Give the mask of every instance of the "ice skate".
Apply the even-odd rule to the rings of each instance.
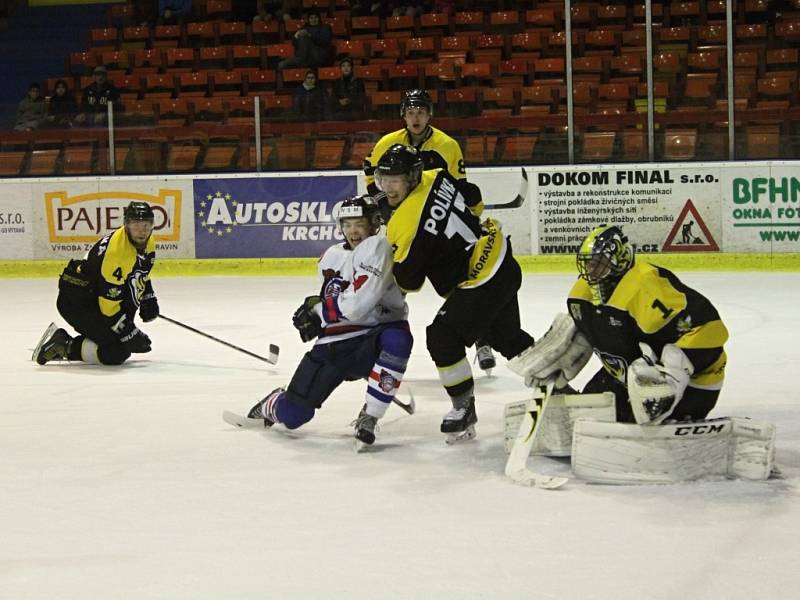
[[[364,405],[361,410],[357,418],[353,423],[355,429],[354,440],[354,451],[361,452],[373,444],[375,440],[375,433],[378,419],[366,413],[366,405]]]
[[[44,333],[33,352],[32,359],[40,365],[43,365],[50,361],[57,360],[66,360],[68,355],[68,349],[71,338],[65,330],[56,327],[55,323],[51,323]]]
[[[477,436],[474,425],[478,421],[475,409],[474,397],[470,397],[469,401],[467,406],[452,409],[445,415],[440,428],[441,432],[447,434],[445,442],[450,445],[463,441],[470,440]]]
[[[475,359],[477,362],[480,369],[486,372],[487,376],[491,376],[491,371],[496,365],[496,361],[491,348],[487,343],[483,345],[476,345],[476,354]]]
[[[247,415],[247,419],[254,420],[263,420],[263,426],[266,428],[272,427],[277,420],[274,414],[274,402],[276,398],[286,390],[281,387],[275,389],[250,409]]]

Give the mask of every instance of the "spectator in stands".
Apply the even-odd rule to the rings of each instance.
[[[28,91],[26,97],[21,100],[18,106],[17,111],[14,129],[18,131],[28,131],[39,128],[46,116],[46,105],[44,99],[41,95],[41,88],[39,84],[34,82],[29,85]]]
[[[295,91],[294,98],[294,111],[297,118],[308,121],[317,121],[323,118],[325,105],[325,94],[321,87],[317,85],[317,78],[316,73],[312,70],[308,70],[300,87]]]
[[[134,23],[142,27],[146,27],[156,22],[158,14],[158,0],[134,0],[133,5],[133,14],[132,18]]]
[[[310,11],[307,16],[305,25],[296,32],[292,40],[295,47],[295,55],[291,58],[283,60],[277,65],[279,69],[306,67],[312,69],[331,64],[334,50],[332,40],[332,31],[330,26],[321,22],[320,13],[316,11]]]
[[[333,83],[331,93],[331,104],[330,117],[334,120],[353,120],[362,118],[365,110],[366,93],[364,83],[354,75],[352,58],[346,57],[341,60],[340,65],[342,76]]]
[[[192,0],[159,0],[158,5],[158,24],[181,24],[188,19],[192,11]]]
[[[302,6],[301,0],[256,0],[256,15],[252,21],[269,21],[273,19],[281,20],[285,22],[299,17]]]
[[[57,80],[49,103],[46,121],[47,126],[58,128],[66,128],[71,127],[73,118],[78,114],[78,106],[72,93],[68,88],[66,82],[62,79]]]
[[[81,113],[76,116],[73,122],[77,124],[102,125],[107,122],[107,106],[109,102],[118,107],[120,98],[118,90],[109,82],[107,70],[104,66],[98,66],[93,70],[94,82],[84,89],[80,108]]]

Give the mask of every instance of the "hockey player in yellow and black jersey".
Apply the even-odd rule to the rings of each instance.
[[[134,353],[145,353],[151,350],[150,338],[133,324],[137,309],[144,322],[152,321],[159,315],[159,308],[150,280],[150,274],[155,258],[155,243],[152,237],[154,213],[151,207],[143,202],[132,202],[124,209],[124,225],[99,240],[82,260],[71,260],[60,277],[57,307],[60,314],[80,334],[73,338],[53,324],[48,328],[34,351],[32,359],[41,365],[54,360],[71,360],[110,365],[120,365]]]
[[[394,276],[401,289],[408,292],[419,290],[428,278],[438,294],[447,299],[426,331],[427,347],[454,408],[444,417],[440,431],[450,434],[449,441],[474,437],[476,417],[472,372],[464,350],[480,337],[487,339],[493,347],[509,359],[521,353],[534,343],[532,337],[521,329],[517,293],[521,283],[521,269],[512,254],[510,243],[496,222],[488,219],[482,223],[469,209],[464,195],[481,194],[476,186],[454,178],[444,170],[424,170],[423,160],[415,148],[398,144],[391,147],[379,160],[375,172],[376,181],[394,212],[387,226],[387,237],[394,250]]]
[[[618,226],[601,225],[593,230],[582,243],[577,255],[577,265],[580,276],[569,294],[567,307],[578,333],[576,339],[589,350],[567,379],[578,373],[592,352],[600,358],[603,366],[584,387],[583,393],[614,392],[616,397],[617,421],[658,424],[670,419],[682,421],[704,419],[715,405],[723,383],[726,357],[723,347],[728,338],[727,330],[714,306],[700,293],[684,284],[669,270],[641,261],[635,261],[634,252],[627,238]],[[547,332],[537,350],[546,345]]]
[[[368,191],[371,195],[380,198],[379,190],[375,183],[374,174],[377,163],[386,151],[395,144],[411,146],[417,149],[424,162],[424,170],[440,168],[446,170],[456,179],[466,179],[466,171],[462,151],[457,141],[442,131],[431,126],[430,122],[433,115],[433,101],[426,91],[419,89],[413,89],[405,92],[400,105],[400,116],[406,124],[404,128],[384,135],[376,144],[370,154],[365,158],[363,166]]]
[[[447,170],[456,180],[466,180],[466,170],[462,151],[457,141],[442,131],[430,125],[434,110],[432,98],[426,91],[419,89],[411,89],[404,93],[400,106],[400,116],[406,124],[404,128],[387,134],[380,139],[365,160],[363,165],[367,190],[378,202],[384,221],[388,222],[391,215],[391,208],[386,205],[383,195],[375,184],[374,173],[377,162],[389,148],[395,144],[409,145],[417,149],[424,162],[424,170],[439,169]],[[476,343],[476,358],[480,367],[490,374],[495,365],[495,359],[490,346],[486,340],[480,338]],[[483,204],[479,197],[467,194],[465,198],[470,209],[479,218],[483,211]]]

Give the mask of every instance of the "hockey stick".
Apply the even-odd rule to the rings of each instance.
[[[490,204],[484,205],[484,209],[509,209],[518,208],[522,206],[527,196],[528,190],[528,177],[524,168],[522,168],[522,181],[518,195],[512,200],[506,203]]]
[[[505,474],[515,482],[524,485],[529,485],[545,489],[557,489],[568,482],[568,478],[549,476],[533,472],[526,467],[527,461],[540,429],[540,425],[544,417],[554,385],[554,380],[550,379],[534,393],[534,397],[529,401],[513,446],[505,467]]]
[[[269,344],[269,356],[265,357],[254,353],[233,344],[220,339],[162,314],[157,315],[163,319],[178,326],[191,331],[212,340],[262,361],[266,362],[273,365],[277,364],[279,353],[279,347],[274,344]]]
[[[409,397],[409,402],[405,403],[397,398],[398,397],[393,397],[392,402],[398,406],[403,410],[410,415],[413,415],[415,412],[415,399],[413,393],[411,389],[407,388],[408,393]]]

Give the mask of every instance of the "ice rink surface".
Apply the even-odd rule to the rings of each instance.
[[[364,401],[364,384],[354,381],[339,388],[312,422],[296,432],[235,430],[220,419],[224,408],[242,413],[273,388],[287,383],[304,349],[289,319],[304,296],[319,290],[314,278],[160,278],[155,268],[154,285],[164,314],[263,355],[271,342],[282,347],[278,366],[272,367],[162,320],[141,326],[153,339],[153,351],[116,368],[60,363],[38,366],[30,360],[31,350],[49,321],[57,320],[55,280],[0,280],[0,327],[4,340],[0,376],[0,599],[44,599],[457,598],[616,599],[795,599],[800,548],[800,396],[799,392],[800,274],[678,273],[715,303],[731,332],[726,386],[713,416],[744,416],[777,424],[777,459],[784,479],[756,482],[720,480],[668,486],[605,487],[573,480],[558,492],[519,487],[503,476],[502,411],[505,403],[529,396],[520,379],[500,364],[490,379],[477,373],[478,439],[455,447],[446,446],[437,428],[449,406],[425,347],[425,328],[440,303],[429,287],[409,297],[415,346],[403,388],[413,390],[419,411],[413,417],[391,407],[370,453],[353,453],[350,424]],[[525,328],[540,337],[563,305],[572,276],[527,274],[520,296]],[[540,472],[569,475],[568,462],[538,457],[528,464]],[[577,380],[584,383],[598,364],[592,361]]]

